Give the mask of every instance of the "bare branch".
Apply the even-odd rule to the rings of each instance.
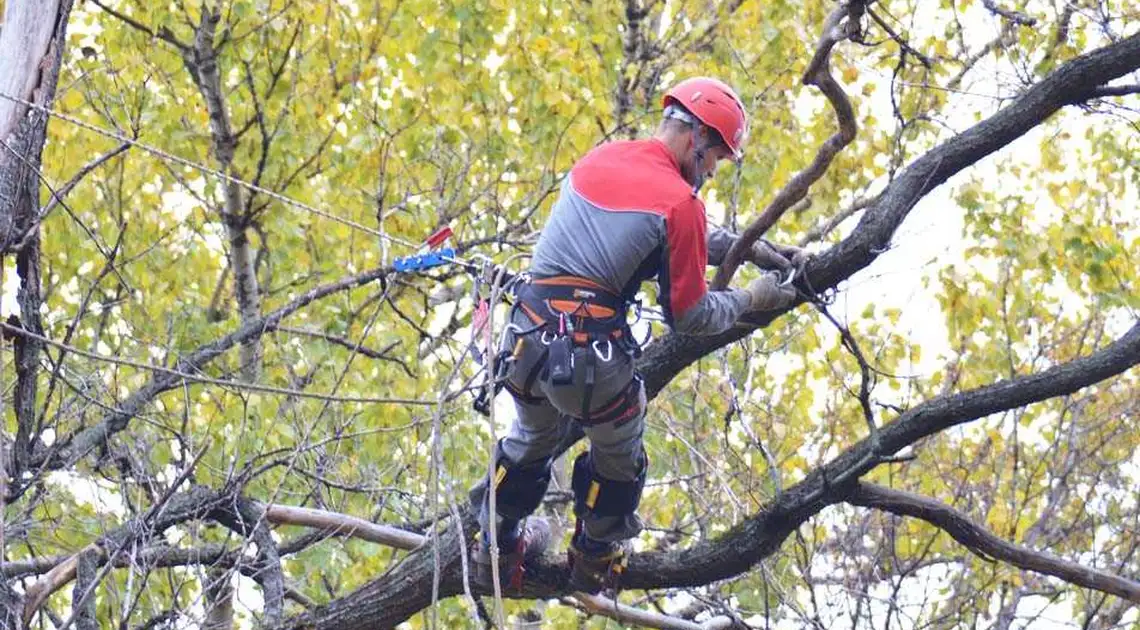
[[[1140,604],[1140,583],[1095,568],[1064,560],[1046,552],[1033,550],[1001,539],[963,512],[927,497],[866,482],[859,482],[845,500],[853,505],[884,510],[896,514],[918,518],[928,522],[943,530],[971,551],[985,558],[1003,561],[1023,569],[1050,575],[1079,586],[1116,595]]]
[[[857,130],[853,108],[843,89],[830,74],[829,59],[834,45],[855,35],[864,6],[862,2],[857,0],[849,5],[843,3],[830,14],[823,26],[823,34],[803,79],[804,85],[815,85],[825,94],[835,111],[839,128],[820,148],[811,164],[796,174],[733,244],[729,249],[709,286],[713,290],[724,290],[752,245],[794,204],[807,195],[808,190],[826,171],[837,154],[856,137]]]
[[[811,229],[801,239],[798,244],[801,247],[822,239],[844,221],[856,213],[874,204],[878,197],[860,197],[848,206]]]
[[[883,29],[891,39],[897,43],[902,50],[918,59],[920,63],[928,69],[932,67],[933,63],[930,58],[911,46],[907,40],[897,33],[874,11],[868,8],[867,13],[873,21]]]
[[[149,27],[109,7],[99,0],[90,0],[102,10],[123,22],[129,26],[148,35],[153,38],[157,38],[170,44],[181,52],[185,52],[189,50],[189,46],[180,40],[165,26],[161,26],[157,32],[153,30]]]
[[[607,616],[614,619],[620,623],[635,624],[640,627],[655,628],[663,630],[726,630],[733,627],[734,620],[726,616],[718,616],[701,623],[688,621],[684,619],[638,609],[601,596],[582,593],[576,593],[566,601],[589,613]]]
[[[1020,12],[998,6],[994,0],[982,0],[982,4],[991,12],[1021,26],[1033,26],[1037,24],[1037,20],[1030,16]]]
[[[1140,85],[1121,85],[1119,86],[1105,86],[1092,91],[1092,97],[1097,98],[1116,97],[1136,94],[1140,94]]]
[[[350,515],[308,508],[271,504],[265,507],[266,519],[271,523],[313,527],[329,535],[348,536],[406,550],[415,549],[423,543],[424,537],[416,533],[370,522]]]
[[[55,206],[63,201],[74,188],[91,172],[111,159],[127,150],[131,145],[124,142],[115,148],[87,163],[69,180],[57,191],[53,191],[51,198],[40,213],[40,220],[50,213]]]
[[[126,427],[131,419],[160,394],[180,385],[183,379],[170,373],[155,373],[148,382],[114,410],[106,414],[100,422],[70,437],[65,444],[32,456],[32,467],[50,470],[66,467]],[[315,287],[278,309],[244,325],[235,331],[200,347],[177,362],[173,370],[184,373],[195,373],[223,353],[246,339],[263,334],[277,325],[287,316],[321,298],[382,279],[391,272],[391,268],[379,268],[337,280],[329,284]]]

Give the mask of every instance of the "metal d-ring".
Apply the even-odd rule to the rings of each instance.
[[[549,331],[544,329],[540,336],[540,342],[545,346],[550,346],[556,337],[556,336]],[[550,336],[548,340],[548,335]]]
[[[604,355],[599,348],[599,341],[593,340],[592,347],[597,357],[604,362],[608,362],[612,359],[613,347],[612,341],[606,338],[606,351]]]

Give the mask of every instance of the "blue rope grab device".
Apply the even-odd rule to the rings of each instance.
[[[418,252],[409,256],[399,257],[394,260],[394,270],[400,273],[425,270],[455,262],[460,262],[455,258],[456,252],[454,247],[437,248],[453,236],[453,231],[450,227],[445,225],[427,238],[421,246]]]

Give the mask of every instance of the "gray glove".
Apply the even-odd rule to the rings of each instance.
[[[753,244],[751,253],[748,260],[760,268],[784,271],[799,267],[807,259],[808,255],[806,251],[795,246],[775,244],[761,238]]]
[[[762,311],[777,310],[791,305],[795,300],[797,296],[795,288],[791,285],[779,286],[779,274],[775,272],[766,272],[758,278],[752,281],[746,289],[750,296],[749,311]]]

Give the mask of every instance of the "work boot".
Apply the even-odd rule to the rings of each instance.
[[[512,535],[500,536],[497,541],[499,548],[499,575],[502,583],[516,590],[521,590],[525,569],[524,565],[526,561],[543,555],[551,543],[552,535],[551,525],[547,519],[533,516],[526,519],[523,525]],[[478,532],[471,550],[473,582],[489,589],[493,588],[494,580],[489,538],[485,532]]]
[[[606,589],[616,592],[620,589],[620,579],[626,567],[629,545],[628,541],[614,542],[595,541],[580,530],[572,538],[567,553],[571,571],[570,586],[573,590],[594,594]]]

